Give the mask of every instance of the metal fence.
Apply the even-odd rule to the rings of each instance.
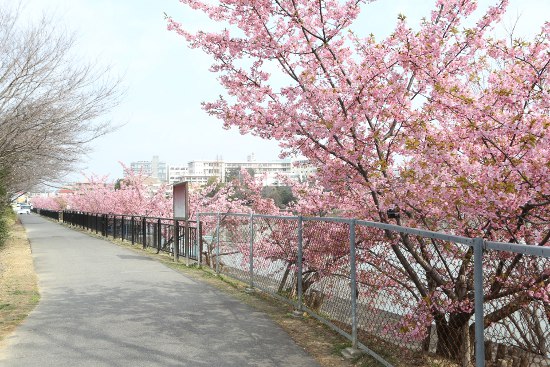
[[[387,224],[339,218],[318,218],[225,213],[199,213],[195,222],[176,224],[169,219],[99,215],[82,216],[63,213],[63,220],[111,235],[168,251],[176,233],[187,237],[181,230],[182,225],[195,233],[184,240],[191,245],[180,253],[195,256],[200,264],[210,266],[218,273],[237,278],[294,306],[298,313],[306,312],[349,339],[352,347],[363,350],[384,366],[494,366],[503,367],[550,366],[550,247],[493,242]]]
[[[307,312],[349,339],[353,347],[363,349],[383,366],[519,366],[550,366],[550,248],[515,244],[491,242],[386,224],[338,218],[279,217],[275,216],[225,213],[201,213],[199,217],[203,227],[203,244],[205,263],[217,271],[248,283],[250,288],[258,288],[294,305],[297,310]]]
[[[157,253],[162,252],[168,253],[176,258],[183,257],[200,263],[202,254],[201,228],[196,221],[187,221],[153,217],[90,213],[70,211],[61,211],[59,217],[62,222],[94,232],[103,236],[130,242],[134,244],[140,244],[145,248],[155,248]]]
[[[52,219],[59,220],[60,218],[60,213],[59,211],[55,211],[44,209],[43,209],[34,208],[30,210],[33,212]]]

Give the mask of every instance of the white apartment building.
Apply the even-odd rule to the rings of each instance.
[[[199,176],[203,176],[207,178],[212,177],[216,177],[222,182],[224,182],[238,174],[242,168],[243,169],[252,170],[257,175],[268,174],[268,176],[276,174],[290,174],[292,167],[292,162],[289,160],[284,160],[280,161],[269,161],[259,162],[251,161],[239,162],[211,161],[191,161],[188,165],[188,175],[197,177]]]
[[[140,173],[144,175],[159,179],[159,181],[163,182],[167,182],[168,178],[167,163],[160,161],[158,156],[153,156],[152,161],[141,161],[131,162],[130,166],[130,170],[138,175]]]
[[[224,177],[225,173],[225,161],[192,161],[188,163],[188,174],[196,176],[218,177],[220,178]]]
[[[189,170],[187,165],[169,165],[168,168],[168,180],[169,184],[173,185],[174,184],[183,181],[182,177],[186,176],[189,174]]]
[[[192,186],[202,186],[207,184],[209,179],[210,179],[210,176],[198,175],[192,175],[188,174],[188,175],[183,176],[181,181],[185,181],[189,182]]]
[[[206,184],[211,177],[215,177],[222,182],[226,182],[239,175],[241,169],[253,171],[255,175],[265,175],[264,185],[279,185],[278,176],[286,176],[294,180],[303,181],[309,177],[316,174],[317,168],[312,166],[308,160],[293,160],[261,161],[259,162],[254,160],[254,154],[248,156],[246,161],[236,161],[210,160],[192,161],[188,163],[188,168],[187,175],[182,175],[180,180],[195,183]]]
[[[294,160],[292,166],[290,174],[291,178],[298,181],[302,182],[313,176],[317,174],[317,167],[311,165],[310,161],[306,159],[302,159],[300,160]]]
[[[254,153],[248,156],[246,161],[223,161],[220,156],[217,160],[197,160],[189,162],[187,165],[181,164],[167,164],[158,160],[158,156],[154,156],[152,161],[146,161],[132,162],[130,167],[135,172],[141,172],[152,177],[161,176],[165,178],[157,177],[162,181],[170,184],[174,184],[178,182],[187,181],[194,185],[200,186],[205,184],[213,177],[217,178],[220,182],[226,182],[238,176],[242,169],[252,171],[256,176],[265,175],[263,185],[279,185],[279,176],[285,176],[298,181],[303,181],[317,172],[316,167],[311,166],[308,160],[297,160],[255,161]]]

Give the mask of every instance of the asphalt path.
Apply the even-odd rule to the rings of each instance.
[[[30,240],[35,267],[38,276],[41,299],[37,307],[14,333],[7,338],[6,346],[0,349],[0,366],[10,367],[57,366],[252,366],[319,366],[316,362],[291,340],[287,334],[263,314],[209,286],[188,278],[156,261],[110,243],[64,227],[34,215],[21,216]]]

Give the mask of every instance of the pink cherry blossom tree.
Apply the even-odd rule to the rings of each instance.
[[[249,213],[275,215],[280,215],[281,212],[272,199],[263,197],[262,190],[264,177],[260,175],[253,177],[243,168],[237,178],[225,184],[215,183],[192,193],[190,203],[191,211],[205,213],[219,213],[220,227],[224,228],[229,237],[222,246],[220,257],[235,254],[241,254],[244,260],[248,259],[249,251],[249,218],[231,215],[238,213]],[[216,241],[217,217],[208,216],[201,219],[204,233],[210,234],[204,242],[207,265],[214,266],[214,254],[217,245]],[[265,248],[258,243],[258,247]],[[263,229],[257,228],[260,233]]]
[[[229,222],[228,217],[228,213],[238,213],[247,212],[248,210],[244,205],[242,200],[236,197],[233,186],[222,184],[218,181],[214,181],[209,184],[204,186],[197,190],[191,190],[189,200],[190,208],[190,219],[195,220],[197,213],[219,213],[222,222]],[[204,260],[207,265],[213,267],[215,261],[216,239],[218,235],[218,224],[216,216],[210,215],[200,217],[203,236],[203,246]],[[232,250],[227,253],[235,253]]]
[[[94,213],[110,213],[124,215],[137,215],[156,217],[171,217],[172,200],[167,195],[168,187],[165,183],[155,187],[146,181],[151,179],[140,173],[136,173],[121,164],[125,173],[125,177],[119,181],[118,185],[110,181],[107,176],[99,177],[95,175],[86,178],[86,182],[79,185],[74,193],[66,196],[68,207],[72,210]]]
[[[56,211],[60,211],[66,209],[67,204],[64,197],[56,196],[50,196],[46,197],[36,197],[32,198],[31,203],[36,208],[49,210]]]
[[[437,0],[434,9],[414,30],[401,14],[393,34],[380,41],[373,36],[361,37],[353,31],[353,24],[368,1],[250,0],[220,0],[216,3],[197,0],[180,1],[229,27],[220,31],[191,33],[175,20],[168,17],[168,28],[182,35],[191,47],[201,49],[214,59],[212,68],[228,95],[203,105],[207,112],[221,119],[226,127],[237,126],[241,132],[278,140],[288,154],[297,151],[319,166],[319,179],[335,196],[347,198],[341,212],[363,219],[445,231],[466,236],[547,246],[550,239],[550,170],[548,165],[550,116],[549,77],[550,22],[543,24],[540,33],[531,39],[495,39],[490,32],[506,10],[507,0],[498,1],[477,19],[472,16],[478,4],[473,0]],[[424,337],[429,324],[435,323],[438,336],[437,353],[455,359],[467,359],[473,339],[473,256],[471,248],[408,236],[364,231],[358,238],[360,260],[384,272],[369,283],[372,290],[388,289],[399,284],[418,304],[407,316],[421,326],[411,329],[416,337]],[[485,327],[501,322],[533,302],[546,302],[539,296],[549,285],[550,271],[539,264],[532,269],[525,265],[531,260],[523,256],[486,255],[486,300],[495,307],[484,319]],[[400,209],[398,219],[388,217],[388,209]],[[358,275],[366,282],[366,271]]]

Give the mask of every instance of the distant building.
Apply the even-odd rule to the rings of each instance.
[[[202,177],[201,181],[207,182],[210,177],[217,177],[221,182],[225,182],[229,181],[240,174],[241,169],[246,169],[252,174],[257,175],[268,174],[268,176],[278,174],[285,174],[290,173],[292,165],[291,161],[271,161],[257,162],[248,160],[246,161],[236,162],[214,161],[191,161],[188,165],[188,177],[194,177],[195,182],[196,181],[200,180],[197,178]]]
[[[185,165],[168,165],[168,183],[172,185],[179,182],[183,181],[181,177],[188,175],[189,171],[188,167]]]
[[[253,175],[264,175],[264,185],[279,185],[279,176],[285,176],[294,180],[303,181],[317,172],[316,167],[311,166],[307,160],[300,160],[296,161],[290,160],[264,161],[256,162],[254,154],[249,154],[246,161],[224,161],[219,157],[215,160],[198,160],[189,162],[187,166],[187,172],[179,176],[181,181],[188,181],[195,184],[205,185],[210,178],[214,177],[221,182],[228,182],[239,176],[242,169],[249,171]],[[172,173],[169,178],[172,179]]]
[[[150,177],[157,178],[162,182],[167,182],[173,184],[184,181],[187,181],[194,185],[205,185],[210,179],[215,178],[221,182],[228,182],[233,179],[239,177],[241,170],[244,169],[256,176],[264,175],[264,185],[279,185],[279,176],[285,176],[298,181],[303,181],[317,172],[316,167],[311,166],[307,160],[296,160],[256,161],[254,153],[248,155],[246,161],[224,161],[220,155],[214,160],[198,160],[190,161],[187,165],[181,164],[169,164],[159,161],[158,156],[154,156],[152,161],[140,161],[130,163],[130,169],[136,173],[141,173]]]
[[[67,195],[74,194],[77,190],[76,185],[74,184],[70,184],[64,186],[57,191],[57,195]]]
[[[130,167],[131,171],[137,174],[141,173],[141,174],[155,178],[162,182],[168,182],[168,168],[166,163],[159,160],[159,156],[153,156],[152,161],[143,161],[131,162]]]
[[[293,161],[292,168],[291,167],[290,177],[295,180],[302,182],[306,181],[307,179],[316,175],[318,170],[317,167],[313,166],[310,161],[306,159],[298,160]]]
[[[188,174],[195,176],[218,177],[223,177],[225,172],[224,173],[224,169],[225,161],[192,161],[188,163]]]
[[[198,175],[193,175],[189,174],[184,176],[183,176],[181,181],[186,181],[188,182],[194,186],[202,186],[207,184],[209,179],[210,179],[210,176]]]

